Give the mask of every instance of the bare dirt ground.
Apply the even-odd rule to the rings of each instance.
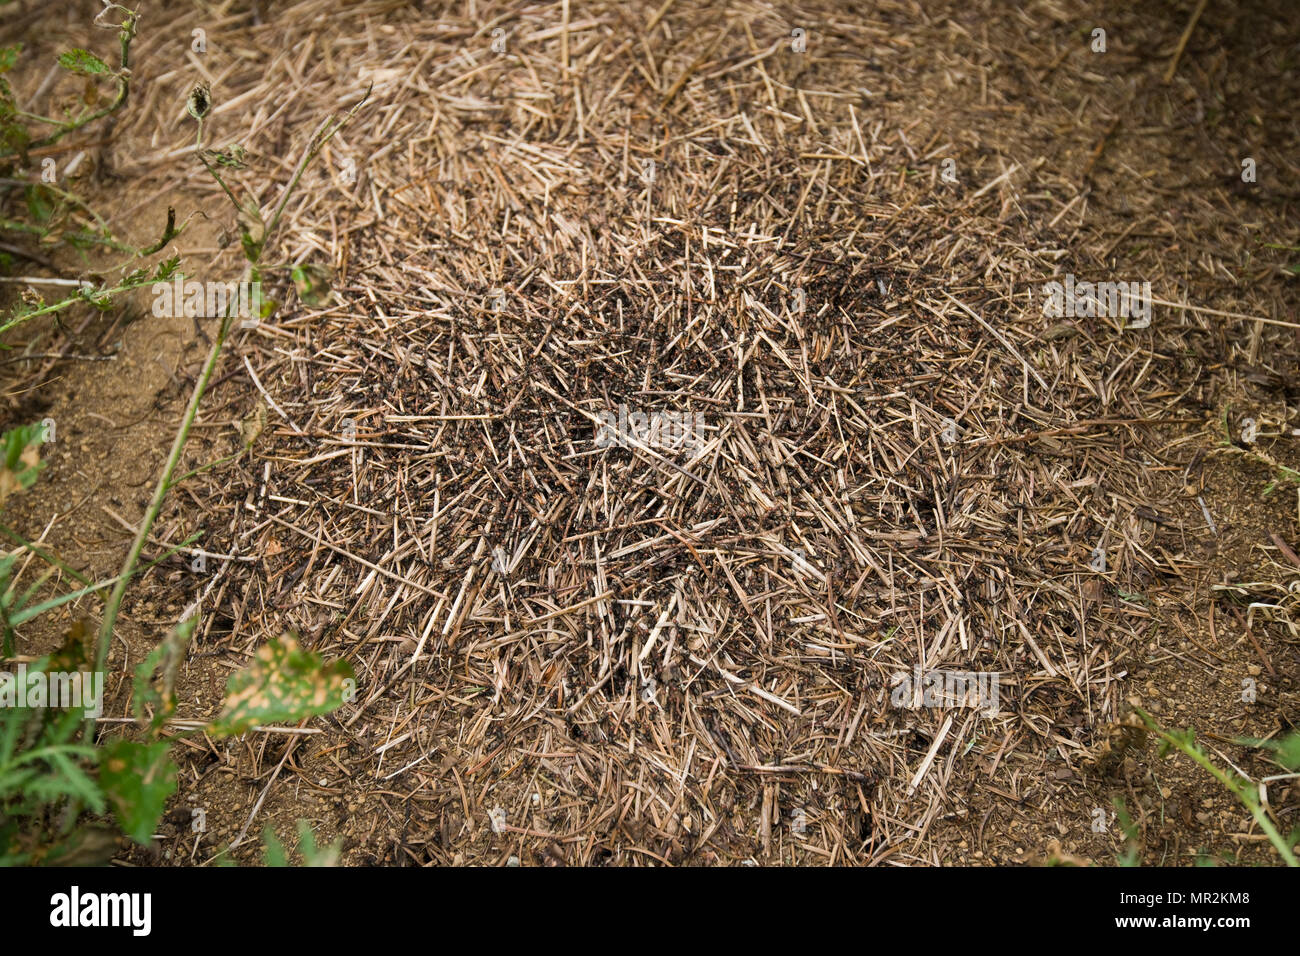
[[[210,716],[229,675],[266,638],[288,631],[357,670],[359,699],[297,733],[255,732],[233,742],[178,741],[182,787],[152,849],[122,848],[123,863],[209,864],[225,846],[239,863],[259,862],[265,824],[291,844],[301,817],[352,864],[980,865],[1080,861],[1113,866],[1126,844],[1112,801],[1124,801],[1144,864],[1279,862],[1245,810],[1189,760],[1116,744],[1135,703],[1256,779],[1278,771],[1236,737],[1270,737],[1294,728],[1300,689],[1300,486],[1278,468],[1300,469],[1296,20],[1287,3],[1209,3],[1180,53],[1193,4],[943,3],[307,3],[143,6],[132,99],[74,188],[134,243],[154,239],[169,205],[191,224],[175,245],[188,275],[238,277],[230,208],[196,160],[185,95],[205,79],[215,102],[208,137],[247,148],[241,182],[269,206],[321,118],[369,98],[291,201],[276,260],[330,269],[333,300],[310,308],[280,281],[280,312],[230,343],[186,455],[189,469],[237,451],[241,422],[261,406],[269,422],[249,455],[185,482],[172,496],[149,553],[203,529],[204,570],[179,557],[148,574],[128,597],[110,667],[108,713],[130,715],[130,670],[197,599],[202,617],[184,674],[179,717]],[[117,573],[208,345],[202,322],[154,317],[144,294],[108,312],[27,327],[6,342],[43,358],[1,358],[5,426],[52,416],[58,428],[41,484],[5,520],[97,579]],[[1044,315],[1043,286],[1069,273],[1085,281],[1149,281],[1158,304],[1145,330],[1113,317]],[[619,407],[700,415],[704,442],[689,455],[598,444],[599,417]],[[998,709],[894,706],[890,688],[917,667],[999,674]],[[0,30],[43,63],[69,45],[94,45],[94,3],[61,10],[20,4]],[[29,653],[101,607],[89,599],[24,636]],[[1300,824],[1300,786],[1271,784],[1269,806],[1284,833]]]

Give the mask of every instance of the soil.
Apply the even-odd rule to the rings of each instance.
[[[320,482],[291,479],[299,425],[319,421],[316,403],[352,400],[331,370],[270,363],[292,350],[330,357],[349,334],[281,283],[275,322],[233,335],[185,453],[185,471],[239,451],[240,425],[270,394],[282,411],[252,452],[176,489],[145,553],[149,559],[199,529],[212,550],[240,557],[195,571],[190,553],[165,560],[128,592],[110,661],[108,714],[130,714],[130,672],[197,598],[205,614],[182,676],[180,718],[214,715],[228,677],[265,638],[292,628],[326,656],[351,653],[364,686],[361,701],[292,733],[252,733],[228,742],[177,736],[181,784],[151,848],[122,845],[118,862],[208,866],[220,857],[258,864],[266,826],[293,848],[303,818],[323,844],[340,838],[344,865],[760,864],[1114,865],[1132,842],[1144,865],[1277,865],[1280,860],[1242,805],[1185,756],[1160,757],[1150,737],[1124,731],[1136,706],[1170,728],[1192,728],[1215,759],[1257,780],[1282,771],[1239,738],[1273,738],[1296,727],[1300,690],[1300,486],[1266,461],[1300,470],[1300,334],[1294,269],[1297,215],[1296,41],[1286,3],[1210,4],[1190,37],[1172,84],[1161,81],[1190,13],[1184,5],[883,3],[860,31],[836,26],[856,17],[827,3],[709,13],[708,4],[678,0],[650,34],[649,64],[619,47],[660,5],[572,5],[571,23],[599,19],[611,36],[594,54],[573,37],[572,67],[670,83],[705,47],[692,33],[731,20],[735,60],[747,49],[742,22],[763,50],[793,24],[812,23],[808,73],[768,60],[777,87],[859,93],[854,113],[863,128],[907,129],[885,160],[890,184],[863,188],[861,204],[913,202],[909,258],[875,263],[870,281],[842,263],[808,296],[868,295],[876,278],[940,301],[953,275],[997,289],[1006,248],[1026,249],[1017,293],[1036,291],[1052,271],[1154,279],[1157,298],[1283,322],[1276,326],[1161,305],[1140,341],[1087,319],[1053,339],[1050,321],[1032,330],[1029,361],[1069,373],[1072,348],[1094,357],[1128,392],[1080,372],[1053,382],[1108,399],[1078,416],[1158,422],[1038,437],[1010,448],[1045,474],[1067,461],[1070,486],[1115,524],[1105,532],[1122,543],[1106,581],[1053,571],[1033,614],[1081,621],[1055,681],[1021,674],[1005,719],[982,726],[960,711],[917,795],[907,789],[944,720],[880,723],[871,679],[836,670],[853,705],[773,744],[769,772],[750,772],[720,721],[687,757],[671,742],[688,718],[659,725],[635,710],[635,681],[623,711],[610,684],[609,724],[581,722],[531,690],[557,682],[532,658],[485,655],[501,624],[475,591],[449,641],[438,638],[405,681],[428,611],[367,587],[367,569],[269,520],[272,496],[296,500],[319,490],[334,506],[285,515],[315,531],[373,505],[376,540],[398,535],[384,486],[349,488],[344,458],[322,466]],[[417,29],[487,45],[488,6],[369,3],[230,4],[207,16],[144,5],[132,103],[75,188],[130,243],[152,242],[170,204],[189,224],[173,249],[195,268],[238,267],[226,201],[195,168],[183,100],[195,79],[215,79],[222,135],[247,137],[263,206],[279,194],[311,126],[359,77],[362,55],[339,38],[367,36],[381,107],[419,61],[402,36]],[[75,358],[0,362],[4,426],[53,417],[57,430],[39,486],[7,506],[4,522],[97,580],[116,575],[161,469],[211,337],[201,320],[154,317],[144,293],[9,332],[5,345]],[[340,310],[398,315],[404,291],[369,283],[368,264],[402,261],[384,225],[419,227],[441,210],[404,207],[385,183],[444,175],[410,167],[411,140],[384,151],[359,131],[342,134],[376,148],[346,201],[314,186],[286,226],[285,259],[329,250]],[[85,29],[98,3],[25,14],[25,55],[44,63],[63,47],[103,41]],[[402,373],[379,363],[350,369],[363,435],[386,439],[383,416],[438,408],[392,408]],[[799,764],[795,742],[840,737],[856,711],[870,733],[902,735],[901,750],[858,743],[821,774]],[[575,223],[622,222],[625,193],[581,184],[544,199]],[[757,152],[746,161],[773,163],[770,189],[792,207],[821,167],[796,155]],[[88,598],[23,632],[20,653],[44,653],[82,616],[96,623],[103,604]],[[442,119],[446,103],[418,118],[479,156],[499,119]],[[461,589],[474,536],[453,527],[431,588]],[[1300,781],[1270,782],[1267,803],[1284,833],[1300,825]],[[1058,549],[1083,565],[1101,529],[1071,520]],[[758,736],[787,718],[780,709],[749,696],[738,704]],[[698,128],[684,108],[635,121],[667,138]],[[434,250],[476,241],[485,221],[430,231]],[[1010,410],[1004,437],[1074,426]],[[573,118],[547,142],[594,166]],[[310,77],[276,114],[271,67],[282,77]],[[517,158],[496,173],[518,192],[537,187]],[[981,210],[964,203],[1009,169],[1020,170]],[[809,665],[796,655],[760,687],[781,688]],[[946,190],[936,161],[957,154],[962,183]],[[507,254],[487,247],[472,260],[488,277]],[[79,276],[86,262],[54,249],[59,275]],[[956,376],[983,360],[944,350]],[[209,30],[208,52],[187,52],[194,27]],[[621,764],[605,753],[637,739],[638,755]],[[490,99],[492,91],[457,79],[457,95]],[[717,229],[717,240],[740,243],[746,222]],[[789,828],[794,808],[805,810],[812,839]],[[558,24],[558,3],[520,30]],[[408,107],[357,119],[376,130]],[[1241,181],[1243,156],[1258,158],[1258,182]],[[1093,54],[1089,35],[1104,24],[1110,49]],[[591,676],[570,669],[569,694],[584,692]],[[510,827],[494,833],[489,812],[507,807]],[[559,56],[556,34],[537,41],[538,55]],[[374,565],[384,550],[344,542]],[[1238,440],[1246,417],[1259,425],[1253,444]],[[572,605],[587,594],[556,593],[550,608]],[[972,247],[955,256],[965,215]],[[1092,686],[1093,664],[1106,659],[1106,679]],[[802,124],[797,96],[780,107]],[[536,229],[526,216],[501,231]],[[1127,836],[1115,802],[1134,820]]]

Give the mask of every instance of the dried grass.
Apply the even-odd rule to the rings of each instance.
[[[1162,215],[1174,192],[1191,217],[1214,193],[1152,182],[1122,215],[1093,181],[1127,176],[1126,118],[1154,108],[1163,59],[1139,70],[1122,58],[1097,120],[1080,125],[1067,108],[1089,89],[1087,49],[1043,43],[1034,62],[1012,59],[1013,81],[987,78],[999,34],[1026,25],[1029,15],[976,2],[951,20],[887,0],[861,18],[822,3],[509,4],[433,5],[310,0],[278,7],[265,23],[235,9],[207,24],[213,51],[158,77],[119,135],[135,137],[165,119],[152,151],[120,162],[119,174],[144,175],[189,160],[178,93],[198,74],[213,82],[212,138],[243,142],[270,202],[319,116],[374,92],[286,212],[287,261],[330,264],[338,299],[326,309],[291,305],[243,339],[228,372],[273,409],[255,454],[178,499],[166,540],[206,526],[210,551],[240,556],[194,587],[205,596],[198,650],[241,658],[270,634],[294,628],[319,652],[347,655],[360,675],[360,700],[255,774],[269,787],[288,760],[384,803],[379,826],[401,825],[395,860],[671,864],[773,860],[843,864],[937,862],[932,831],[980,789],[1011,797],[989,781],[1011,764],[1017,784],[1082,763],[1097,729],[1119,717],[1124,677],[1158,608],[1122,597],[1179,588],[1198,571],[1184,544],[1203,531],[1181,500],[1180,438],[1200,428],[1182,356],[1226,324],[1205,313],[1163,309],[1158,329],[1124,332],[1109,320],[1044,318],[1034,291],[1060,271],[1092,272],[1146,279],[1173,301],[1283,320],[1267,293],[1217,286],[1159,250],[1181,233]],[[917,668],[997,672],[1002,682],[999,712],[891,707],[890,676]],[[694,456],[595,445],[598,416],[620,407],[701,414],[707,441]],[[159,51],[194,26],[189,20],[142,36]],[[1044,3],[1036,27],[1068,37],[1070,23]],[[1295,333],[1253,324],[1254,349]],[[794,26],[808,30],[809,52],[790,52]],[[939,178],[948,156],[958,158],[959,184]],[[492,808],[505,809],[506,832],[489,832]],[[1088,568],[1096,547],[1108,557],[1104,574]],[[806,833],[791,832],[792,811],[806,813]],[[1056,97],[1056,116],[1026,111]],[[1205,52],[1193,37],[1181,69]]]

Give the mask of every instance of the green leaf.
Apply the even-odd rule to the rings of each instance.
[[[287,855],[284,845],[278,838],[268,823],[264,828],[263,834],[265,845],[265,858],[266,866],[270,868],[283,868],[288,866]]]
[[[300,818],[296,823],[299,840],[298,849],[302,856],[304,867],[336,867],[342,850],[342,838],[327,847],[318,847],[310,823]],[[263,830],[265,862],[267,867],[282,868],[290,866],[288,850],[268,823]]]
[[[39,461],[38,447],[44,442],[45,430],[42,424],[37,423],[12,429],[0,435],[0,450],[4,454],[0,464],[0,504],[12,493],[30,488],[35,482],[43,463]]]
[[[61,776],[63,792],[75,795],[83,800],[98,812],[102,812],[104,807],[104,797],[99,788],[80,766],[65,753],[55,750],[49,754],[49,762],[57,771],[56,776]]]
[[[145,707],[153,708],[155,715],[164,710],[162,695],[153,687],[153,675],[165,652],[165,647],[160,645],[150,652],[136,668],[133,684],[132,709],[137,722],[143,723],[145,719]]]
[[[238,144],[233,144],[222,150],[214,149],[204,150],[204,156],[216,165],[239,170],[247,168],[245,148]]]
[[[74,48],[59,55],[58,60],[59,65],[63,68],[82,75],[88,75],[107,74],[111,72],[110,67],[96,56],[88,51],[80,48]]]
[[[139,722],[143,722],[145,706],[150,707],[154,711],[148,726],[151,732],[156,732],[175,710],[176,703],[174,689],[178,667],[183,658],[198,620],[198,614],[193,614],[177,624],[165,640],[148,655],[136,668],[132,706],[134,715]],[[161,689],[154,686],[154,672],[162,665]]]
[[[263,247],[261,242],[254,239],[250,232],[241,225],[241,246],[246,259],[251,263],[257,263],[261,256]]]
[[[1296,731],[1278,740],[1264,740],[1252,738],[1236,738],[1235,742],[1244,746],[1256,747],[1271,751],[1276,762],[1289,771],[1295,771],[1300,770],[1300,731]]]
[[[291,276],[296,286],[300,300],[309,307],[318,307],[327,303],[330,290],[330,272],[326,267],[309,263],[292,267]]]
[[[1286,737],[1278,744],[1276,752],[1278,762],[1289,771],[1300,770],[1300,732],[1295,732]]]
[[[167,740],[148,744],[118,738],[100,751],[100,783],[112,807],[116,818],[124,833],[140,844],[145,845],[150,841],[163,812],[165,801],[177,790],[177,768],[168,756],[169,746]]]
[[[330,867],[337,866],[342,848],[342,839],[337,840],[329,846],[319,847],[316,842],[314,834],[309,823],[300,818],[297,822],[297,828],[300,840],[299,847],[306,867]]]
[[[4,47],[0,47],[0,73],[9,71],[15,64],[18,56],[22,48],[22,43]]]
[[[43,185],[36,184],[28,187],[25,191],[25,197],[29,213],[35,222],[42,225],[46,224],[53,216],[55,205],[52,195]]]
[[[174,256],[158,264],[155,274],[155,279],[159,281],[163,281],[171,279],[175,274],[179,266],[180,260],[180,256]]]
[[[6,113],[13,111],[6,108],[6,103],[12,103],[12,96],[8,89],[7,83],[0,76],[0,141],[11,153],[23,156],[31,138],[26,128],[17,123],[8,120]]]
[[[5,797],[22,792],[26,784],[33,780],[42,770],[37,767],[30,767],[23,769],[16,769],[0,774],[0,795]]]
[[[207,727],[208,732],[219,735],[239,734],[254,726],[282,721],[293,721],[335,710],[344,703],[345,681],[353,677],[351,666],[341,659],[325,666],[319,656],[301,648],[293,634],[279,639],[274,639],[259,649],[252,664],[229,678],[226,697],[220,716]]]

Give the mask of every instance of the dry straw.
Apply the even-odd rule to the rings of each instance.
[[[926,834],[1006,765],[1031,778],[1081,760],[1088,737],[1071,731],[1115,719],[1130,649],[1152,610],[1114,597],[1184,573],[1176,531],[1143,518],[1168,512],[1146,451],[1185,416],[1169,406],[1176,366],[1152,359],[1151,339],[1091,320],[1047,321],[1030,291],[1071,262],[1055,221],[1080,222],[1087,148],[1045,162],[1050,136],[1015,157],[964,162],[957,185],[938,179],[940,159],[960,152],[945,115],[891,109],[945,44],[917,49],[889,24],[913,19],[912,5],[883,1],[864,19],[808,3],[791,12],[763,2],[523,5],[480,3],[441,19],[408,3],[305,0],[262,23],[232,11],[200,66],[215,80],[206,137],[246,145],[251,171],[279,183],[319,116],[350,108],[372,82],[372,100],[328,147],[284,212],[285,259],[331,265],[334,297],[321,306],[291,305],[240,339],[222,383],[242,382],[272,410],[253,457],[201,479],[158,537],[180,540],[202,506],[207,550],[259,559],[221,563],[197,647],[246,654],[263,638],[293,627],[317,650],[352,660],[361,685],[357,704],[289,745],[319,772],[384,804],[373,825],[401,827],[394,854],[405,861],[523,858],[530,862],[702,863],[770,859],[859,864],[934,861]],[[891,708],[889,678],[919,668],[999,673],[1000,711]],[[705,442],[689,456],[635,442],[597,448],[598,417],[619,408],[699,414]],[[123,165],[127,175],[191,160],[178,134]],[[279,751],[264,756],[257,786],[289,772]],[[808,30],[808,52],[791,51],[793,27]],[[984,117],[999,127],[1017,112],[1004,105]],[[499,805],[508,822],[493,835],[488,813]],[[1096,547],[1107,553],[1104,575],[1088,568]],[[1216,302],[1253,316],[1252,303]]]

